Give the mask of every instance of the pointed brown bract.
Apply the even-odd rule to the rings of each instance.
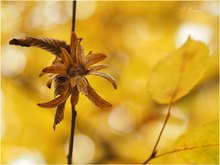
[[[108,67],[108,65],[106,64],[100,64],[98,65],[92,66],[88,68],[90,71],[91,72],[95,72],[103,69]]]
[[[61,49],[62,54],[61,52],[61,59],[62,57],[63,61],[67,67],[70,65],[74,65],[74,63],[72,59],[69,55],[66,49],[62,48]]]
[[[57,124],[58,124],[63,120],[64,116],[64,114],[65,102],[57,106],[56,112],[55,115],[53,127],[55,131],[55,129]]]
[[[42,71],[39,76],[43,76],[45,74],[50,74],[49,80],[46,85],[50,89],[53,82],[54,84],[55,90],[54,94],[55,98],[51,101],[45,103],[37,104],[44,108],[52,108],[57,107],[55,116],[54,121],[53,128],[55,129],[57,124],[63,120],[64,116],[64,110],[66,101],[71,94],[71,102],[72,106],[76,106],[78,102],[79,98],[79,93],[81,93],[89,98],[89,100],[97,106],[101,108],[111,107],[111,104],[100,97],[90,85],[86,77],[88,75],[92,75],[99,76],[108,80],[112,84],[115,89],[117,88],[114,78],[107,74],[99,72],[98,71],[109,66],[103,64],[93,65],[105,59],[106,55],[99,53],[94,53],[93,54],[91,50],[86,57],[84,54],[84,50],[81,44],[82,38],[77,38],[76,34],[72,31],[70,47],[63,41],[56,40],[47,38],[33,38],[29,37],[22,39],[14,39],[9,43],[11,44],[23,46],[35,46],[41,48],[50,52],[56,55],[56,57],[51,66],[45,67]]]
[[[70,93],[70,92],[71,91],[67,90],[65,92],[57,97],[51,101],[45,103],[41,103],[37,104],[39,106],[45,108],[52,108],[56,107],[66,101],[66,99],[69,97]]]
[[[82,63],[82,61],[84,57],[84,52],[83,48],[80,44],[81,40],[79,40],[76,48],[76,63],[79,65],[83,64]]]
[[[76,77],[76,83],[78,91],[85,95],[89,94],[88,93],[88,89],[87,88],[89,84],[88,83],[87,79],[85,77],[81,77],[80,76]]]
[[[75,88],[74,86],[71,97],[71,102],[72,106],[76,106],[77,102],[78,104],[79,96],[79,92],[76,86]]]
[[[50,76],[46,84],[46,85],[50,90],[53,80],[55,79],[56,75],[52,75],[54,76]]]
[[[70,55],[74,62],[76,62],[76,49],[78,44],[78,40],[76,35],[73,31],[71,36],[70,51]]]
[[[114,78],[107,74],[100,72],[91,72],[88,74],[93,75],[94,75],[102,77],[106,79],[110,82],[111,82],[111,83],[115,89],[117,89],[117,85],[114,79]]]
[[[88,94],[86,96],[97,106],[101,108],[111,107],[112,105],[108,102],[101,98],[89,84],[88,89]]]
[[[60,75],[64,75],[62,76],[66,75],[67,69],[69,68],[67,68],[63,65],[54,65],[47,67],[43,69],[39,76],[40,77],[44,75],[46,73],[52,73]]]
[[[87,55],[85,59],[85,66],[86,68],[90,66],[103,60],[106,58],[106,55],[105,55],[101,53],[91,53]]]

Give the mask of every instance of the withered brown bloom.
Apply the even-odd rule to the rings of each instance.
[[[85,76],[89,75],[93,75],[102,77],[110,81],[114,88],[116,89],[117,87],[115,80],[109,75],[98,71],[105,68],[109,66],[102,64],[95,64],[105,59],[106,55],[99,53],[95,53],[89,52],[87,56],[84,55],[84,51],[81,45],[81,38],[77,38],[76,33],[72,32],[70,45],[67,45],[65,41],[58,40],[44,37],[40,38],[27,37],[22,39],[13,39],[8,43],[12,45],[17,45],[21,46],[28,47],[32,46],[41,48],[54,54],[56,57],[51,66],[47,67],[43,69],[39,76],[46,74],[50,74],[49,79],[46,85],[49,89],[54,81],[55,92],[54,93],[55,98],[51,101],[45,103],[37,104],[40,106],[46,108],[52,108],[57,107],[54,122],[53,128],[55,129],[56,125],[62,121],[64,114],[64,110],[66,101],[70,95],[71,97],[71,103],[73,107],[77,104],[79,97],[79,92],[86,96],[97,106],[103,108],[112,106],[111,104],[100,97],[90,85],[86,77]]]
[[[109,75],[98,71],[108,66],[104,64],[93,65],[105,59],[106,55],[99,53],[95,53],[89,52],[87,56],[84,56],[83,48],[80,43],[81,43],[81,39],[77,38],[76,34],[72,31],[70,49],[70,55],[65,48],[60,48],[61,52],[59,57],[58,55],[52,64],[52,65],[43,69],[39,76],[41,76],[47,73],[51,75],[47,83],[47,87],[50,88],[53,81],[54,81],[55,91],[55,98],[51,101],[45,103],[37,104],[40,106],[46,108],[52,108],[57,107],[54,122],[54,130],[56,125],[63,119],[64,115],[64,110],[66,101],[71,94],[71,103],[73,107],[77,104],[79,97],[79,92],[86,96],[97,106],[103,108],[112,106],[111,104],[100,97],[91,86],[85,76],[89,75],[93,75],[102,77],[110,81],[114,88],[116,89],[117,87],[115,80]]]

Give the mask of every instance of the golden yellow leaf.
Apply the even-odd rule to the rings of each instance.
[[[219,164],[219,121],[217,120],[201,126],[202,127],[194,128],[194,129],[179,137],[175,142],[170,151],[162,153],[160,153],[155,157],[157,158],[152,161],[152,164],[158,163],[162,163],[177,164]]]
[[[196,164],[194,163],[205,164],[218,164],[219,162],[219,121],[215,121],[215,122],[210,123],[203,126],[178,138],[175,144],[175,150],[177,154],[183,161],[183,163]]]
[[[189,37],[188,38],[184,45],[175,51],[169,56],[157,64],[152,73],[149,80],[148,86],[148,90],[152,98],[156,101],[160,103],[168,103],[173,102],[181,98],[187,94],[198,82],[202,77],[206,67],[209,60],[208,49],[205,44],[199,41],[195,41]]]

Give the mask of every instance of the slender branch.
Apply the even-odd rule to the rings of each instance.
[[[72,32],[76,31],[75,30],[75,25],[76,11],[76,0],[73,0],[73,4],[72,17]]]
[[[77,113],[75,109],[75,107],[76,106],[72,105],[72,114],[71,127],[70,134],[69,149],[67,157],[67,161],[69,165],[73,164],[72,163],[73,148],[74,140],[75,125],[75,121],[76,119]],[[73,0],[73,4],[72,8],[73,6],[72,17],[72,32],[76,31],[75,30],[75,24],[76,8],[76,0]]]
[[[209,144],[205,145],[197,146],[182,148],[170,151],[156,155],[154,158],[151,159],[153,159],[164,156],[175,153],[184,151],[196,149],[200,148],[211,147],[217,147],[220,145],[218,144]]]
[[[73,147],[74,139],[75,125],[75,121],[77,114],[76,109],[75,111],[75,106],[72,106],[72,118],[71,125],[70,136],[69,147],[69,151],[67,157],[68,163],[69,165],[72,164],[72,157]]]
[[[170,112],[172,104],[172,101],[171,101],[168,107],[168,110],[164,123],[160,132],[157,140],[155,144],[152,152],[150,156],[143,164],[146,164],[151,160],[156,157],[157,151],[157,147],[161,138],[163,132],[170,116]]]

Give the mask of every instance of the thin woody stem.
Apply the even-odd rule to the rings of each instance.
[[[75,126],[75,122],[77,114],[76,110],[74,105],[72,105],[72,114],[71,127],[70,134],[69,149],[68,153],[67,158],[68,165],[71,165],[72,163],[73,148],[74,142],[74,138]],[[76,8],[76,0],[74,0],[73,3],[72,19],[72,32],[76,31],[75,30],[75,24]]]
[[[76,109],[75,111],[75,106],[72,106],[72,118],[71,125],[70,138],[69,147],[69,151],[67,157],[68,163],[69,165],[72,164],[72,159],[73,147],[74,139],[75,125],[75,121],[77,114]]]
[[[72,17],[72,32],[76,31],[75,30],[75,25],[76,11],[76,0],[73,0],[73,4]]]
[[[157,147],[161,138],[163,132],[170,116],[170,112],[172,103],[171,101],[168,107],[168,111],[163,125],[158,137],[153,149],[153,150],[150,156],[143,164],[143,165],[148,163],[148,162],[156,157],[157,151]]]

